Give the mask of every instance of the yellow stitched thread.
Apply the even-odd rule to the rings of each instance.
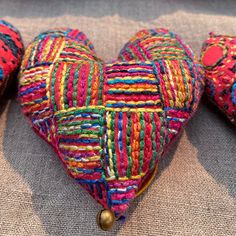
[[[40,73],[35,75],[35,72],[28,75],[24,77],[22,77],[22,81],[21,83],[24,87],[24,85],[28,85],[32,84],[36,82],[41,82],[39,81],[45,80],[46,77],[43,76],[46,76],[48,73],[48,71],[44,71],[46,72]]]
[[[47,58],[51,48],[51,46],[53,42],[53,40],[51,39],[49,39],[44,47],[44,48],[41,59],[42,62],[47,60],[45,59]]]
[[[97,155],[89,157],[79,159],[79,161],[77,158],[69,157],[65,155],[65,158],[69,160],[67,161],[82,162],[89,162],[98,161],[102,158],[101,157]]]
[[[186,79],[186,83],[187,85],[185,86],[189,85],[191,85],[187,87],[189,88],[188,95],[188,100],[189,102],[192,101],[193,94],[192,91],[193,91],[192,84],[192,78],[188,69],[186,69],[186,66],[187,65],[183,64],[183,68]]]
[[[183,82],[179,79],[181,79],[181,75],[178,75],[174,65],[172,61],[169,61],[169,66],[171,70],[174,80],[173,83],[175,87],[174,87],[176,103],[177,107],[181,108],[182,106],[183,108],[183,102],[182,104],[184,94],[183,93],[181,90],[181,82]]]
[[[33,61],[34,61],[37,50],[36,51],[37,44],[38,46],[38,41],[35,41],[33,45],[33,46],[35,50],[33,52],[31,59],[31,67],[33,65]],[[31,52],[32,52],[32,51],[31,50]]]
[[[128,88],[128,85],[127,88],[125,86],[121,86],[126,88],[110,88],[109,91],[123,91],[138,92],[148,91],[151,92],[157,92],[157,90],[156,86],[152,86],[152,88],[150,85],[150,88]]]
[[[51,64],[49,68],[49,71],[47,76],[46,77],[46,86],[47,96],[50,102],[51,98],[51,91],[50,87],[51,81],[51,77],[55,64]],[[57,45],[56,43],[55,48],[56,51],[57,49],[57,52],[55,51],[56,56],[55,57],[53,60],[53,61],[57,61],[63,48],[64,48],[65,43],[65,39],[61,38],[61,44]]]
[[[30,56],[32,49],[34,45],[35,44],[31,43],[26,50],[22,61],[21,68],[21,72],[25,69],[26,65],[29,61]],[[20,77],[21,79],[21,76]]]
[[[40,104],[36,104],[30,108],[32,109],[30,110],[33,110],[37,108],[38,107],[44,106],[43,105],[48,103],[48,101],[43,101],[40,106]]]
[[[91,92],[91,102],[90,100],[91,105],[95,106],[97,102],[96,97],[97,99],[98,94],[98,90],[97,89],[99,85],[99,80],[100,80],[98,72],[99,72],[99,68],[97,63],[94,63],[94,69],[93,80]]]
[[[159,101],[147,100],[145,101],[140,101],[136,102],[132,101],[129,101],[126,103],[134,105],[143,104],[145,105],[147,103],[154,104],[154,105]],[[125,102],[122,100],[118,101],[108,100],[107,103],[110,104],[115,104],[121,102],[121,103]]]
[[[186,93],[185,89],[186,89],[185,85],[184,78],[181,72],[179,62],[174,63],[176,64],[175,68],[177,80],[179,85],[179,96],[181,104],[181,107],[184,107],[186,98]]]
[[[171,70],[169,64],[170,63],[167,59],[165,62],[166,62],[166,67],[168,72],[169,78],[169,85],[170,85],[169,89],[174,91],[174,95],[173,95],[170,90],[169,96],[170,94],[170,103],[172,103],[171,106],[173,107],[175,106],[174,101],[174,100],[173,96],[176,96],[176,92],[174,88],[175,86],[174,81],[173,83],[173,78]]]
[[[63,105],[65,105],[64,96],[64,89],[65,77],[67,69],[67,64],[65,63],[64,62],[63,67],[61,74],[60,87],[60,101],[59,103],[62,110],[64,110],[65,106]]]
[[[98,135],[90,134],[82,134],[78,136],[80,137],[78,138],[98,138],[99,136]]]
[[[139,179],[147,174],[145,173],[141,172],[143,173],[141,173],[138,175],[127,177],[123,176],[125,177],[121,177],[115,178],[115,175],[114,177],[110,177],[106,178],[107,181],[111,181],[115,179],[118,180],[122,181],[131,180],[129,179],[135,180]]]
[[[52,61],[54,62],[57,61],[61,53],[64,48],[65,44],[65,39],[62,37],[58,37],[60,38],[56,39],[56,42],[54,46],[54,50],[53,50],[49,59],[47,60]]]
[[[73,111],[77,111],[75,110],[81,111],[91,109],[97,109],[95,110],[100,109],[105,109],[105,106],[84,106],[82,107],[73,107],[66,109],[63,110],[63,109],[59,111],[56,111],[55,114],[56,115],[64,113],[67,113]]]
[[[80,53],[73,52],[73,55],[78,56],[78,59],[73,59],[75,58],[70,58],[70,55],[66,55],[68,56],[68,58],[67,60],[79,60],[79,59],[84,60],[92,60],[93,58],[91,55],[90,57],[86,55],[89,55],[82,52],[78,52]],[[64,52],[65,54],[68,52]]]
[[[122,82],[128,80],[136,80],[140,79],[147,80],[147,79],[151,81],[156,81],[156,79],[154,75],[155,74],[145,74],[145,76],[140,76],[142,75],[133,77],[127,76],[122,77],[108,78],[109,83],[111,81],[119,80],[118,79],[122,80]],[[146,78],[147,77],[149,78]]]
[[[101,147],[99,146],[77,146],[71,145],[59,144],[59,147],[64,149],[67,150],[71,151],[84,150],[84,151],[89,150],[101,150]]]
[[[170,85],[171,87],[169,80],[167,76],[167,74],[168,72],[168,74],[170,73],[168,70],[167,73],[166,74],[163,74],[163,78],[166,89],[167,95],[168,93],[168,98],[170,105],[170,107],[174,107],[174,104],[171,91],[170,88],[171,90]],[[167,68],[167,64],[165,61],[166,66]]]
[[[127,111],[132,112],[161,112],[163,111],[162,108],[155,108],[157,109],[149,108],[112,108],[106,107],[105,110],[108,111],[112,111],[121,112],[119,111],[125,112],[129,112]]]

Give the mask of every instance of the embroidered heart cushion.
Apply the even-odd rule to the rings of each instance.
[[[141,190],[148,180],[155,169],[159,160],[169,145],[180,132],[182,128],[196,110],[202,91],[202,82],[201,67],[197,63],[190,48],[182,42],[177,35],[165,29],[144,30],[139,32],[124,46],[117,60],[107,64],[97,57],[92,44],[83,33],[78,30],[66,29],[56,29],[41,34],[28,46],[22,63],[19,90],[19,96],[23,112],[28,118],[37,134],[51,145],[64,164],[69,174],[74,178],[106,209],[110,209],[117,218],[124,213],[130,203]]]
[[[212,102],[214,102],[226,115],[235,126],[236,124],[236,36],[217,35],[213,33],[210,33],[210,37],[205,41],[202,48],[201,57],[201,61],[205,69],[206,83],[206,93]]]
[[[21,59],[23,51],[23,45],[22,40],[20,34],[16,28],[7,22],[3,20],[0,20],[0,96],[2,93],[6,86],[9,79],[13,74],[19,66]]]

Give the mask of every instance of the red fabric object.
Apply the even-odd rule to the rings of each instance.
[[[20,64],[23,52],[23,44],[20,33],[19,32],[16,28],[7,22],[6,21],[0,20],[0,95],[2,94],[9,80],[13,75],[16,71]]]
[[[211,33],[209,38],[205,41],[202,48],[201,57],[201,62],[205,69],[206,83],[206,87],[205,91],[211,101],[216,104],[221,111],[223,111],[233,124],[236,125],[236,36],[216,35],[213,33]]]
[[[223,60],[224,54],[225,56],[224,49],[222,46],[217,45],[215,46],[209,47],[205,52],[202,58],[202,62],[205,67],[213,66],[217,64],[222,58]]]

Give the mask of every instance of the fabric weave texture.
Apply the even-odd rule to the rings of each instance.
[[[111,209],[118,217],[124,213],[148,176],[154,169],[160,158],[196,110],[203,90],[202,70],[189,47],[176,34],[165,29],[140,30],[124,47],[116,60],[106,63],[96,56],[93,45],[81,31],[69,29],[59,29],[51,30],[41,34],[30,44],[26,50],[21,69],[19,95],[23,112],[29,119],[35,131],[52,146],[64,164],[69,174],[74,178],[105,208]]]

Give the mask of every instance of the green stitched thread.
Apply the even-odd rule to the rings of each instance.
[[[157,129],[154,118],[154,114],[152,113],[150,113],[151,122],[152,128],[152,138],[151,136],[152,142],[152,153],[153,155],[149,165],[150,169],[153,169],[154,167],[155,161],[157,157],[156,144],[156,137]]]
[[[142,171],[143,162],[144,152],[144,138],[145,132],[144,134],[145,128],[144,113],[145,112],[140,112],[140,122],[141,126],[140,137],[140,150],[139,165],[139,173],[143,172]]]
[[[110,136],[111,141],[111,145],[113,146],[111,146],[113,157],[112,155],[113,159],[113,165],[116,178],[120,177],[119,176],[117,168],[117,159],[115,151],[115,143],[114,139],[115,131],[115,117],[116,113],[115,112],[111,112],[111,138]]]
[[[104,79],[103,70],[103,66],[100,62],[99,64],[100,77],[99,79],[100,83],[99,81],[98,100],[98,105],[102,105],[103,101],[102,94],[103,96],[103,85]]]
[[[82,65],[82,62],[80,65],[79,63],[75,70],[73,84],[73,106],[76,107],[77,105],[77,96],[78,90],[77,92],[78,88],[79,75],[79,71]]]
[[[66,72],[64,86],[64,94],[63,98],[64,96],[64,101],[65,109],[68,109],[68,105],[69,106],[67,97],[68,91],[68,84],[69,80],[68,78],[70,77],[70,73],[72,65],[70,64],[69,64]]]
[[[126,140],[127,148],[128,161],[127,176],[129,179],[131,176],[131,174],[133,162],[131,156],[131,151],[132,153],[130,140],[131,136],[131,131],[132,123],[131,116],[130,112],[127,112],[127,117],[128,121],[127,130]]]
[[[57,63],[54,68],[53,72],[52,73],[52,77],[51,82],[52,86],[51,90],[52,88],[52,97],[51,97],[54,110],[55,111],[57,111],[57,106],[55,102],[55,87],[56,77],[55,77],[57,70],[59,66],[59,64]]]
[[[94,67],[94,63],[92,62],[89,63],[90,67],[90,71],[88,79],[88,83],[87,94],[86,104],[84,105],[88,106],[90,104],[91,96],[91,90],[93,77]]]

